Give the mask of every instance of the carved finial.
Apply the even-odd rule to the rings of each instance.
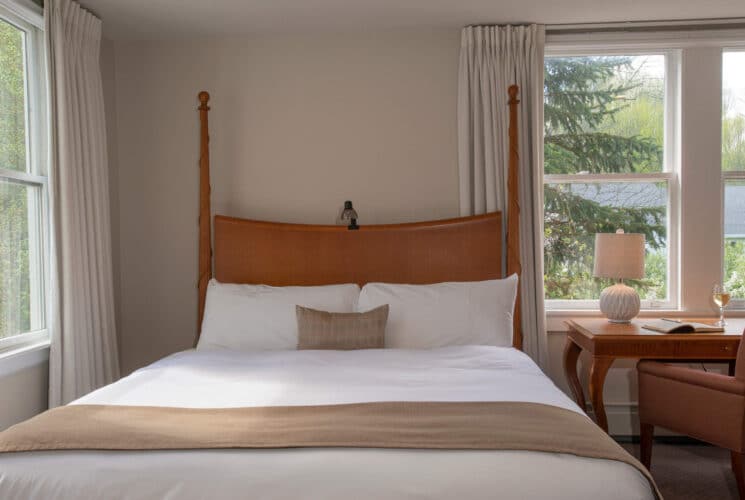
[[[200,109],[209,109],[207,105],[210,98],[210,97],[209,93],[205,91],[201,91],[198,95],[199,100],[201,104]]]
[[[510,99],[510,104],[514,102],[514,103],[518,103],[519,101],[517,98],[519,91],[519,87],[516,85],[512,85],[508,87],[508,92]]]

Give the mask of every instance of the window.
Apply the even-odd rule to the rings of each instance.
[[[544,245],[545,293],[548,308],[596,308],[600,291],[611,283],[593,277],[594,235],[599,232],[614,232],[620,228],[628,232],[643,233],[646,238],[646,275],[644,279],[628,282],[639,292],[643,307],[675,307],[677,277],[669,271],[675,268],[677,240],[671,235],[677,187],[671,154],[673,100],[668,95],[673,87],[666,75],[668,66],[676,62],[674,53],[632,54],[625,53],[616,55],[574,55],[546,57],[544,89],[545,148],[544,203]]]
[[[38,28],[0,7],[0,349],[45,337],[45,313],[46,215],[46,182],[44,162],[46,152],[44,148],[42,86],[40,55],[40,32]]]
[[[722,154],[722,176],[724,199],[723,226],[724,241],[723,264],[723,279],[733,298],[732,306],[745,306],[745,51],[724,51],[723,56]]]

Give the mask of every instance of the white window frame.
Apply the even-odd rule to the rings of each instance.
[[[546,55],[581,54],[595,48],[618,49],[623,52],[646,50],[657,52],[676,49],[680,51],[679,86],[677,93],[680,113],[676,118],[675,126],[679,142],[675,148],[676,161],[679,165],[680,201],[678,221],[679,248],[677,277],[678,281],[678,308],[671,310],[643,310],[641,316],[667,313],[697,317],[718,315],[718,310],[711,298],[712,282],[720,278],[723,270],[723,209],[723,197],[721,177],[721,141],[718,136],[721,129],[721,51],[745,49],[745,29],[737,26],[729,27],[722,21],[713,21],[708,27],[705,22],[695,22],[692,27],[679,22],[661,23],[624,23],[622,30],[618,24],[547,27],[546,42]],[[598,309],[585,311],[549,310],[548,315],[556,318],[574,315],[599,315]],[[727,316],[745,316],[745,303],[740,310],[731,302],[726,311]],[[706,222],[719,221],[719,225]]]
[[[45,59],[43,33],[43,20],[41,8],[34,4],[25,0],[0,0],[0,18],[21,30],[25,33],[25,56],[27,171],[23,172],[0,168],[0,180],[11,182],[36,188],[38,194],[37,213],[30,214],[38,228],[38,232],[30,231],[29,237],[38,239],[29,243],[29,248],[34,249],[33,262],[29,267],[32,275],[31,284],[31,307],[35,309],[31,316],[37,318],[40,324],[32,327],[31,331],[0,339],[0,353],[49,342],[48,317],[49,264],[50,260],[49,237],[49,203],[48,199],[47,140],[48,135],[47,122]]]
[[[721,183],[722,187],[721,203],[722,207],[722,262],[724,262],[724,220],[725,186],[728,181],[740,181],[745,182],[745,170],[733,171],[726,171],[722,170],[722,179]],[[738,297],[731,300],[726,309],[727,310],[741,310],[745,309],[745,298]],[[745,46],[741,45],[742,46],[731,46],[723,47],[722,54],[725,52],[740,52],[745,53]],[[724,273],[724,264],[722,267],[722,273]],[[725,279],[723,275],[721,279]]]
[[[668,187],[667,226],[667,285],[668,295],[667,299],[653,300],[645,299],[641,301],[641,310],[673,310],[679,308],[679,218],[680,192],[678,151],[679,137],[677,122],[679,95],[678,69],[680,62],[679,50],[673,49],[665,49],[606,46],[594,43],[575,45],[571,47],[546,47],[545,57],[573,57],[607,55],[626,55],[630,56],[661,55],[665,57],[665,107],[663,149],[663,170],[658,173],[616,174],[546,174],[543,178],[544,185],[559,183],[637,182],[666,182]],[[545,298],[545,307],[547,311],[598,310],[600,300],[566,300]]]

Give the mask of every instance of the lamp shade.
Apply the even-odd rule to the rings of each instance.
[[[615,233],[597,233],[595,236],[594,277],[620,279],[640,279],[644,277],[645,240],[644,234],[631,233],[627,234],[621,230]]]

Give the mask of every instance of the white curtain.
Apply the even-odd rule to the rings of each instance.
[[[543,67],[545,31],[543,26],[477,26],[464,28],[462,32],[459,70],[458,133],[461,216],[501,211],[508,217],[507,208],[508,138],[508,88],[512,83],[519,86],[519,186],[522,277],[521,296],[524,349],[543,369],[547,368],[547,358],[543,293],[543,250],[542,246],[543,216],[543,146],[542,139],[543,117]]]
[[[101,41],[101,21],[71,0],[46,0],[44,10],[50,96],[49,180],[50,184],[52,265],[49,319],[52,340],[50,358],[50,407],[61,405],[116,379],[119,374],[114,312],[110,217],[104,106],[99,57]]]

